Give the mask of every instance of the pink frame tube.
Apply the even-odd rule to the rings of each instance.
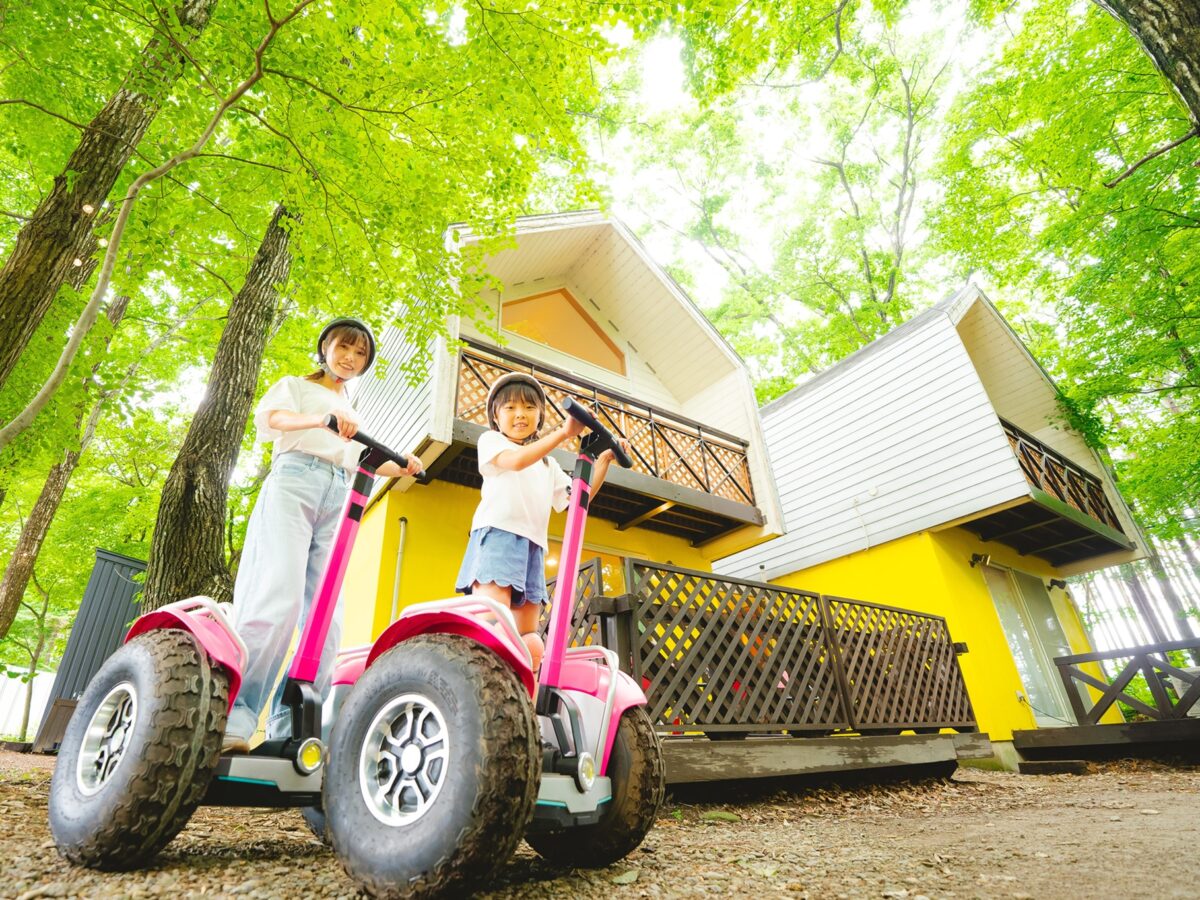
[[[348,492],[341,522],[318,590],[301,634],[296,653],[286,677],[312,684],[316,678],[324,645],[341,590],[350,555],[359,527],[359,517],[352,515],[352,505],[363,510],[369,498],[357,489],[365,476],[367,486],[373,482],[373,474],[360,466],[353,485]]]
[[[552,605],[550,625],[547,632],[546,650],[539,673],[539,684],[551,687],[563,687],[563,666],[574,605],[575,588],[583,544],[590,488],[587,478],[575,476],[572,482],[571,497],[560,556],[560,565]],[[590,475],[593,459],[582,452],[579,459],[587,462],[582,468],[584,475]]]

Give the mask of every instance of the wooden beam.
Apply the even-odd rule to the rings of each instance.
[[[658,515],[671,509],[676,505],[674,501],[665,501],[665,502],[617,525],[617,531],[623,531],[636,526]]]
[[[863,770],[956,761],[958,754],[954,734],[875,737],[834,737],[828,738],[752,737],[739,741],[713,741],[702,738],[664,738],[662,742],[668,784]],[[979,753],[977,737],[972,743],[972,750]]]

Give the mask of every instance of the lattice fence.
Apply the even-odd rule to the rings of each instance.
[[[727,736],[756,732],[823,733],[846,729],[875,731],[974,727],[973,714],[945,621],[933,616],[741,580],[631,559],[627,564],[633,673],[649,697],[649,714],[663,731],[698,731]]]
[[[598,557],[580,565],[576,581],[575,600],[572,618],[573,625],[568,646],[583,646],[603,643],[601,621],[593,605],[593,599],[603,593],[602,562]],[[552,601],[542,605],[538,631],[544,640],[548,631]],[[556,578],[547,581],[548,596],[553,601]]]
[[[748,726],[763,730],[835,730],[849,725],[823,637],[818,595],[714,577],[710,574],[635,562],[628,582],[634,596],[635,664],[650,702],[650,716],[657,722],[684,730],[744,732]]]
[[[1029,484],[1048,493],[1082,513],[1105,524],[1118,531],[1123,530],[1098,478],[1074,465],[1064,457],[1009,422],[1002,421],[1010,445]]]
[[[953,727],[971,725],[974,721],[964,682],[944,619],[902,609],[833,597],[824,597],[828,632],[837,651],[856,729],[893,728]]]

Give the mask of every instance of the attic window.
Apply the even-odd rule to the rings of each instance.
[[[625,356],[565,287],[503,303],[501,311],[501,328],[621,375],[626,375]]]

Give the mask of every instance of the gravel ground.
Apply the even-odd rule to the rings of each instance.
[[[1200,844],[1200,767],[1123,762],[1101,765],[1085,776],[1031,776],[963,769],[949,779],[840,786],[824,782],[746,782],[673,791],[656,826],[642,847],[621,863],[597,872],[552,867],[523,845],[486,898],[607,898],[725,896],[837,898],[1002,897],[1009,898],[1196,897],[1194,848]],[[48,831],[46,801],[52,758],[0,752],[0,897],[30,900],[40,897],[355,897],[358,893],[331,853],[312,837],[298,813],[202,808],[150,869],[134,873],[99,873],[72,867],[58,857]]]

